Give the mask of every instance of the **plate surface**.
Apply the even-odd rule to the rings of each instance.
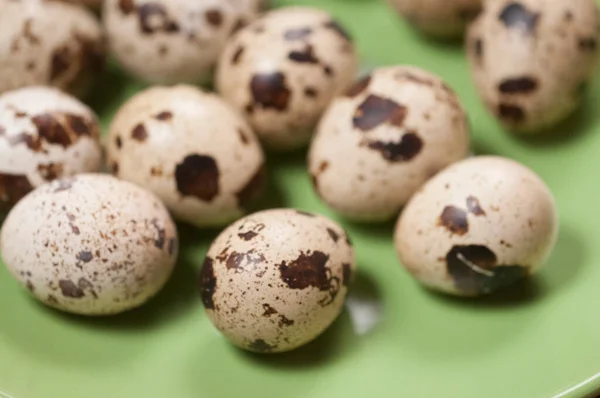
[[[592,106],[600,101],[600,81],[590,89],[586,104],[573,119],[559,128],[563,134],[528,141],[507,135],[484,110],[471,83],[461,45],[431,42],[415,34],[380,0],[279,0],[278,5],[301,4],[317,6],[331,11],[355,36],[365,67],[403,63],[418,65],[444,77],[459,94],[471,117],[475,153],[511,156],[538,172],[556,195],[562,224],[556,251],[539,276],[506,293],[479,301],[450,299],[420,289],[399,266],[392,244],[393,223],[371,227],[343,222],[356,244],[360,271],[346,311],[326,334],[305,348],[289,354],[265,357],[247,354],[230,346],[213,328],[204,313],[196,288],[196,276],[205,252],[216,231],[208,232],[181,226],[182,250],[177,270],[165,290],[143,308],[115,318],[87,319],[60,314],[36,303],[10,279],[4,267],[0,267],[0,397],[26,398],[237,397],[249,398],[414,397],[580,397],[600,386],[594,375],[600,371],[600,317],[595,306],[600,286],[600,253],[595,220],[600,220],[599,187],[594,176],[600,147],[600,115]],[[335,217],[315,197],[304,169],[304,153],[284,157],[270,156],[271,187],[263,206],[289,206],[323,213]],[[142,87],[112,70],[92,102],[106,125],[120,102]]]

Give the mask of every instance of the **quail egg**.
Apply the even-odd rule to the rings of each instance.
[[[39,187],[16,205],[5,219],[0,236],[0,252],[8,271],[36,298],[47,305],[68,312],[86,315],[105,315],[119,313],[142,305],[160,290],[172,272],[178,252],[176,228],[167,210],[154,195],[132,184],[101,174],[87,174],[57,180]]]
[[[209,317],[218,329],[233,343],[247,350],[265,353],[289,351],[313,340],[325,330],[340,314],[355,267],[353,248],[344,230],[331,220],[315,214],[289,209],[275,209],[252,214],[238,221],[224,230],[211,245],[201,271],[201,298]]]
[[[468,23],[474,19],[481,10],[482,0],[389,0],[392,6],[414,26],[425,33],[433,36],[450,38],[462,35]]]
[[[450,166],[432,179],[419,192],[414,195],[400,217],[395,232],[395,245],[402,263],[415,278],[429,288],[456,295],[467,296],[476,296],[490,293],[508,286],[538,270],[550,255],[557,239],[558,219],[553,195],[543,181],[533,172],[517,162],[500,157],[484,156],[471,158]]]
[[[241,30],[227,43],[219,62],[216,75],[216,85],[219,93],[245,115],[261,140],[268,146],[275,149],[293,149],[306,145],[309,141],[314,127],[325,108],[336,95],[344,91],[352,84],[357,71],[358,57],[348,33],[324,11],[301,7],[291,7],[272,11]]]
[[[41,86],[23,88],[0,95],[0,210],[7,210],[25,195],[36,187],[59,177],[98,171],[101,166],[101,149],[99,141],[100,129],[95,113],[77,99],[54,88]]]
[[[484,10],[468,31],[468,58],[477,89],[486,106],[508,129],[522,133],[533,133],[546,131],[571,114],[581,101],[583,92],[595,69],[598,56],[598,28],[599,21],[596,3],[592,0],[551,1],[543,0],[526,0],[516,1],[500,0],[486,2]]]
[[[257,1],[243,0],[106,0],[104,4],[103,21],[109,40],[110,49],[123,67],[137,77],[149,82],[165,84],[204,82],[208,80],[227,39],[233,30],[242,26],[258,15],[260,5]]]
[[[200,227],[224,225],[242,216],[247,205],[261,193],[265,172],[263,152],[252,130],[239,114],[214,94],[204,92],[195,87],[182,85],[173,87],[155,87],[142,92],[130,99],[118,112],[111,124],[107,152],[110,167],[114,175],[144,187],[158,195],[177,218]]]
[[[335,99],[325,113],[318,127],[309,152],[308,167],[312,176],[314,188],[322,199],[333,209],[347,217],[365,221],[383,221],[395,216],[419,187],[434,174],[448,165],[467,156],[469,149],[469,129],[466,115],[456,94],[438,77],[415,67],[405,66],[379,68],[358,81],[346,94]]]
[[[36,0],[0,1],[0,93],[26,86],[41,85],[53,86],[77,95],[85,94],[96,74],[102,70],[105,50],[101,28],[93,14],[83,6],[55,1]]]

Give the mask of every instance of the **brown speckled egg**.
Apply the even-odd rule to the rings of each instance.
[[[100,129],[98,121],[94,113],[78,100],[54,88],[40,86],[23,88],[0,95],[0,211],[8,209],[35,187],[59,177],[98,171],[101,166],[101,149],[99,141]]]
[[[224,225],[242,216],[247,205],[260,194],[265,173],[263,153],[259,143],[251,129],[239,114],[217,96],[191,86],[151,88],[136,95],[121,108],[111,124],[107,152],[110,167],[115,175],[144,187],[158,195],[177,218],[200,227]]]
[[[68,312],[86,315],[102,315],[115,314],[140,306],[157,293],[167,281],[173,269],[178,251],[177,232],[167,210],[157,197],[134,185],[102,174],[87,174],[53,181],[38,188],[15,206],[4,222],[0,236],[0,252],[8,271],[39,300],[52,307]]]
[[[290,7],[270,12],[237,33],[228,43],[221,57],[217,70],[216,83],[219,93],[244,114],[259,136],[268,146],[277,149],[293,149],[308,143],[314,127],[325,108],[334,96],[346,90],[351,84],[356,75],[358,58],[349,35],[328,13],[317,9],[298,7]]]
[[[454,37],[462,35],[468,23],[473,20],[481,10],[482,0],[388,0],[391,5],[413,25],[418,29],[429,35],[440,37]]]
[[[355,267],[355,260],[352,246],[344,230],[334,222],[322,216],[290,209],[275,209],[252,214],[236,222],[223,231],[212,244],[202,267],[200,284],[202,301],[209,317],[218,329],[234,344],[250,351],[267,353],[288,351],[307,343],[322,333],[340,314]]]
[[[193,83],[207,80],[231,32],[257,17],[259,10],[258,3],[246,0],[106,0],[104,6],[103,21],[109,40],[111,50],[123,67],[132,74],[146,81],[165,84],[178,83]]]
[[[533,172],[517,162],[499,157],[486,156],[467,159],[449,167],[430,180],[411,200],[400,217],[396,227],[395,240],[396,248],[402,263],[413,276],[427,287],[454,295],[473,296],[487,294],[506,287],[537,271],[549,256],[556,242],[558,226],[558,219],[553,196],[543,181]]]
[[[467,43],[469,60],[475,82],[480,95],[488,109],[499,119],[504,126],[516,132],[533,133],[547,130],[570,115],[579,104],[585,87],[594,72],[598,56],[598,12],[594,0],[524,0],[518,1],[499,0],[487,2],[482,13],[469,30]]]
[[[17,1],[0,1],[0,93],[26,86],[39,85],[49,85],[82,96],[87,90],[94,75],[100,72],[104,63],[104,43],[100,25],[92,13],[83,6],[53,1],[39,0],[21,0]]]
[[[469,129],[466,115],[456,95],[440,78],[415,67],[397,66],[378,69],[361,79],[344,95],[334,100],[322,118],[310,148],[308,159],[308,165],[317,194],[332,208],[347,217],[365,221],[381,221],[394,217],[406,203],[410,197],[426,180],[449,164],[465,157],[469,150]]]

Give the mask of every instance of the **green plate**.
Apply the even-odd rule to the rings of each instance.
[[[562,134],[527,140],[507,135],[488,114],[476,96],[460,44],[436,43],[416,35],[380,0],[279,0],[278,5],[303,4],[329,9],[355,35],[365,67],[402,63],[415,64],[442,76],[456,89],[469,112],[473,128],[474,149],[478,153],[492,153],[514,158],[537,171],[555,193],[560,212],[561,230],[556,250],[539,276],[503,294],[479,300],[450,299],[423,290],[404,272],[396,258],[392,242],[393,224],[370,226],[344,223],[356,244],[360,271],[346,310],[332,327],[313,344],[289,354],[266,356],[249,355],[229,345],[215,330],[204,313],[195,282],[204,253],[215,234],[181,226],[182,243],[181,258],[172,280],[160,295],[143,308],[114,318],[92,319],[64,315],[35,303],[0,266],[0,397],[28,398],[237,397],[243,398],[420,397],[527,397],[582,397],[600,386],[600,337],[600,310],[595,306],[600,294],[600,246],[595,221],[600,219],[599,186],[594,175],[600,150],[600,115],[592,106],[600,101],[600,81],[589,92],[586,104],[572,121],[561,127]],[[299,207],[333,216],[315,197],[304,169],[304,153],[270,158],[271,178],[270,196],[262,205]],[[95,96],[93,104],[107,124],[117,105],[139,88],[115,71],[109,73],[106,91]]]

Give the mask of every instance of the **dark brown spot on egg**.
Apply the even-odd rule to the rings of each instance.
[[[248,241],[252,239],[257,236],[259,234],[253,231],[247,231],[249,232],[242,233],[238,233],[238,237],[246,241]]]
[[[517,2],[511,2],[504,7],[499,16],[499,20],[508,28],[519,29],[526,33],[530,34],[535,31],[540,15],[530,11],[523,5]]]
[[[353,117],[353,126],[363,131],[369,131],[384,123],[389,123],[395,126],[402,126],[408,112],[406,107],[395,102],[389,99],[384,98],[371,94],[362,102],[356,110]]]
[[[485,216],[486,214],[484,210],[482,208],[479,201],[476,197],[472,196],[469,196],[466,200],[467,207],[468,211],[474,215],[479,216]]]
[[[279,328],[281,328],[285,326],[291,326],[294,324],[294,320],[291,320],[282,314],[279,315],[279,320],[278,324]]]
[[[527,268],[517,265],[498,265],[495,253],[485,246],[481,245],[456,245],[450,250],[446,256],[447,271],[454,281],[456,288],[468,295],[487,294],[510,285],[528,275]]]
[[[287,30],[284,33],[284,39],[288,41],[291,41],[302,40],[306,38],[311,35],[313,31],[310,27],[303,27],[299,28],[295,28]]]
[[[36,127],[38,134],[42,139],[51,144],[59,145],[66,148],[73,144],[82,136],[95,137],[99,137],[99,131],[94,120],[89,120],[81,116],[67,113],[44,113],[32,117],[32,121]]]
[[[122,138],[119,136],[118,135],[115,139],[115,144],[117,148],[117,149],[121,149],[122,147]]]
[[[155,116],[155,120],[156,119],[160,121],[170,121],[173,117],[173,113],[169,111],[162,111]]]
[[[484,52],[484,43],[482,39],[481,38],[477,38],[474,42],[473,46],[475,55],[477,58],[481,58],[483,56]]]
[[[30,280],[27,280],[26,285],[27,289],[32,292],[34,292],[35,289],[34,286]]]
[[[589,37],[585,38],[580,38],[578,41],[578,45],[580,50],[585,51],[595,52],[597,48],[597,41],[596,37]]]
[[[235,65],[236,64],[239,62],[245,50],[243,46],[239,46],[234,53],[231,60],[231,63]]]
[[[305,252],[301,252],[299,256],[294,260],[288,263],[284,261],[279,266],[282,281],[291,289],[305,289],[309,287],[313,287],[329,293],[329,297],[323,299],[318,302],[323,306],[325,306],[333,302],[339,290],[340,284],[339,278],[332,276],[330,270],[325,266],[330,257],[321,251]]]
[[[137,7],[139,24],[141,32],[145,34],[151,34],[159,32],[170,33],[177,33],[180,29],[176,21],[171,20],[163,5],[156,3],[145,3]]]
[[[58,305],[58,301],[55,296],[54,296],[50,294],[50,295],[47,296],[47,303],[54,306]]]
[[[343,276],[343,280],[342,282],[344,286],[348,287],[352,278],[352,269],[350,264],[348,263],[344,263],[342,264]]]
[[[83,290],[78,287],[75,283],[70,280],[59,280],[59,287],[63,295],[63,296],[71,298],[81,298],[85,295]]]
[[[169,255],[173,255],[178,249],[178,242],[177,238],[172,238],[170,239],[169,240],[168,249],[168,253]]]
[[[440,216],[438,221],[438,225],[442,226],[452,233],[459,235],[463,235],[467,233],[469,228],[467,217],[467,213],[463,210],[459,208],[452,206],[446,206],[443,210]]]
[[[91,262],[93,258],[93,254],[89,251],[82,251],[77,254],[77,259],[84,262],[85,263]]]
[[[401,162],[410,161],[419,154],[424,144],[417,134],[410,132],[405,134],[404,134],[399,142],[370,141],[367,145],[368,148],[379,152],[384,159],[393,162]]]
[[[135,4],[133,0],[119,0],[118,5],[119,8],[124,15],[128,15],[135,11]]]
[[[61,163],[51,163],[53,162],[45,164],[38,164],[37,169],[38,173],[41,175],[44,180],[49,181],[53,180],[61,176],[63,172],[64,165]]]
[[[118,175],[120,167],[118,162],[113,162],[111,165],[111,173],[116,176]]]
[[[309,98],[315,98],[318,96],[318,92],[315,88],[311,87],[306,87],[304,90],[304,95]]]
[[[247,135],[242,128],[238,128],[237,131],[240,138],[240,140],[242,143],[242,144],[246,145],[250,143],[250,141]]]
[[[504,79],[498,86],[498,90],[503,93],[508,94],[524,94],[529,93],[536,90],[538,86],[537,80],[531,77],[523,76],[514,78]]]
[[[212,10],[208,10],[205,14],[205,18],[207,22],[211,25],[215,27],[219,27],[222,25],[223,21],[223,15],[221,11],[217,9],[210,9]]]
[[[525,121],[526,117],[525,111],[520,107],[516,105],[505,103],[500,103],[498,107],[498,114],[500,118],[508,122],[519,123]]]
[[[326,65],[323,66],[323,71],[327,76],[332,77],[334,75],[334,71],[333,70],[330,66]]]
[[[177,188],[181,195],[186,196],[194,196],[201,200],[209,202],[213,200],[219,193],[219,179],[220,173],[216,161],[210,156],[195,154],[187,156],[183,161],[176,166],[175,173]]]
[[[7,210],[15,204],[22,198],[34,189],[26,175],[9,174],[5,173],[0,173],[0,210]]]
[[[254,102],[266,109],[270,109],[278,111],[283,111],[287,109],[291,94],[291,90],[287,87],[285,75],[279,71],[275,73],[255,74],[252,78],[250,84],[250,88]]]
[[[68,71],[70,66],[72,62],[71,52],[69,47],[65,45],[57,48],[52,52],[51,58],[50,77],[50,81],[54,81],[60,77],[66,72]]]
[[[330,228],[326,228],[327,232],[333,241],[336,243],[338,242],[339,236],[337,232]]]
[[[266,260],[263,254],[259,253],[254,249],[252,249],[245,253],[239,253],[234,251],[228,254],[226,253],[222,253],[216,258],[220,261],[225,261],[226,268],[229,270],[235,270],[236,272],[240,272],[256,270],[256,266],[263,264]]]
[[[355,97],[359,95],[364,91],[367,89],[370,84],[372,77],[371,75],[367,75],[359,80],[346,92],[346,96],[351,97]]]
[[[266,169],[264,165],[265,164],[261,164],[255,173],[251,177],[246,184],[241,190],[236,193],[236,196],[238,200],[238,205],[243,208],[247,207],[250,204],[259,197],[262,192],[264,186],[266,174]]]
[[[261,353],[265,353],[272,352],[276,347],[272,346],[268,344],[263,340],[262,339],[258,339],[254,341],[248,346],[250,350]]]
[[[214,295],[217,285],[217,281],[216,277],[214,273],[213,264],[213,259],[207,256],[204,261],[201,271],[200,276],[200,286],[201,298],[205,309],[210,310],[215,310],[214,299]]]
[[[131,133],[131,138],[139,142],[144,142],[148,136],[148,135],[147,131],[145,127],[142,123],[138,123],[133,129]]]
[[[262,315],[264,317],[270,317],[270,316],[278,313],[278,311],[273,308],[273,307],[266,303],[263,303],[262,305],[264,311]]]
[[[323,26],[328,29],[331,29],[345,40],[347,41],[351,41],[352,39],[350,35],[345,28],[340,25],[337,21],[333,20],[330,21],[325,23]]]
[[[307,45],[303,50],[297,50],[291,51],[288,55],[288,59],[294,62],[300,63],[317,64],[319,63],[319,59],[315,56],[313,47],[311,45]]]
[[[165,229],[160,226],[157,219],[153,219],[151,223],[154,228],[156,232],[156,237],[154,241],[155,247],[159,249],[163,249],[165,244],[166,238],[166,233]]]

